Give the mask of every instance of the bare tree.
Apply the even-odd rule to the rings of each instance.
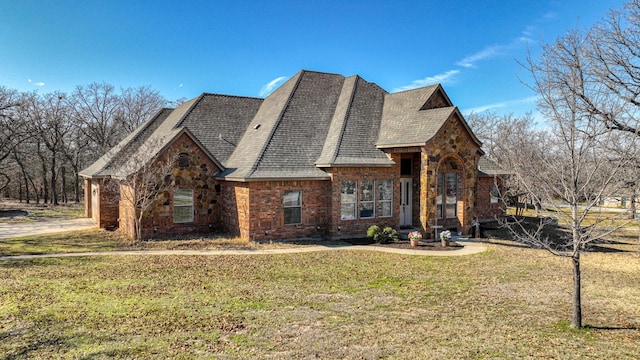
[[[612,157],[606,150],[606,145],[619,140],[619,136],[611,130],[610,124],[603,121],[602,113],[583,107],[583,98],[598,99],[602,108],[606,108],[609,119],[617,119],[625,116],[625,112],[615,97],[602,87],[592,83],[587,64],[590,47],[583,33],[574,30],[551,44],[543,45],[542,53],[539,58],[528,57],[527,68],[533,78],[531,87],[539,96],[538,108],[548,122],[548,129],[540,139],[546,141],[543,147],[527,148],[528,156],[512,156],[519,161],[514,163],[515,175],[529,195],[537,201],[553,209],[568,225],[567,234],[554,239],[544,232],[546,221],[541,221],[539,226],[532,228],[525,226],[521,219],[515,219],[507,226],[519,240],[545,249],[555,255],[570,258],[573,268],[573,306],[572,327],[582,327],[581,279],[581,253],[589,248],[590,244],[606,237],[616,230],[608,218],[587,218],[602,197],[619,191],[618,176],[638,153]],[[633,136],[626,141],[635,142],[638,137]],[[523,151],[521,147],[511,151]]]
[[[80,130],[91,142],[95,147],[96,154],[103,154],[111,148],[123,137],[123,130],[117,126],[116,118],[119,111],[119,99],[112,85],[104,83],[93,83],[86,86],[77,86],[75,90],[69,98],[69,103],[73,110],[74,121],[78,124]]]
[[[144,122],[148,120],[167,103],[166,99],[160,95],[159,91],[153,90],[147,86],[142,86],[137,88],[130,88],[122,89],[119,99],[119,109],[117,115],[118,122],[122,127],[126,134],[130,133],[140,126]]]
[[[15,147],[23,141],[28,135],[25,125],[25,121],[18,115],[18,111],[21,105],[20,95],[17,91],[5,88],[0,86],[0,190],[4,189],[10,183],[11,179],[7,172],[2,169],[8,166],[5,162],[11,155]]]
[[[160,139],[152,139],[142,144],[132,156],[118,163],[116,174],[109,183],[108,191],[113,194],[118,194],[112,199],[120,203],[121,221],[123,216],[128,217],[133,221],[135,240],[143,239],[142,228],[143,222],[149,211],[157,204],[160,195],[165,194],[173,188],[172,179],[173,179],[172,170],[177,164],[166,156],[157,156],[160,146]],[[134,212],[123,215],[128,209]]]

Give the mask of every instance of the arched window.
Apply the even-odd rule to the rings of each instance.
[[[178,166],[181,168],[186,168],[190,166],[189,155],[186,153],[180,153],[178,156]]]

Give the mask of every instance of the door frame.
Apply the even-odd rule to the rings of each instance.
[[[412,212],[413,208],[413,178],[400,178],[400,198],[399,207],[400,205],[399,214],[399,226],[412,226],[413,224],[412,218],[413,216]]]

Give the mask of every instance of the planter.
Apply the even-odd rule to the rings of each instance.
[[[419,241],[418,239],[410,239],[410,245],[414,247],[418,245]]]
[[[442,246],[444,247],[448,247],[450,243],[450,240],[445,238],[442,238],[441,241]]]

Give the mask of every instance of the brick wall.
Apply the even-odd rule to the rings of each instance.
[[[266,182],[249,182],[249,198],[250,218],[242,220],[249,223],[250,240],[288,239],[297,238],[324,238],[329,226],[328,222],[330,181],[268,181]],[[284,224],[284,194],[285,190],[302,190],[301,223],[297,224]]]
[[[483,176],[478,178],[478,188],[476,204],[476,215],[479,220],[488,220],[493,219],[497,216],[503,215],[505,213],[506,207],[502,201],[498,201],[497,203],[491,203],[491,189],[494,183],[494,178],[492,177]],[[497,183],[500,188],[500,192],[503,193],[504,191],[502,179],[496,178]]]
[[[221,188],[222,189],[221,196],[221,222],[222,230],[232,236],[237,236],[246,239],[250,239],[250,223],[249,219],[251,214],[249,206],[249,187],[248,183],[221,181]]]
[[[397,164],[392,167],[371,167],[367,168],[351,167],[336,167],[327,169],[327,172],[331,174],[330,191],[331,195],[330,202],[330,218],[328,235],[335,238],[346,237],[359,237],[366,236],[366,232],[369,227],[373,225],[377,225],[383,227],[389,226],[397,229],[399,222],[400,170],[399,171],[400,159],[400,154],[394,154],[390,155]],[[341,219],[341,193],[343,180],[357,180],[360,187],[360,181],[365,179],[368,180],[384,180],[388,179],[393,180],[392,217],[379,217],[377,210],[374,218],[347,220]],[[357,203],[356,208],[360,207]]]
[[[93,219],[97,224],[99,228],[103,228],[118,227],[118,210],[119,212],[117,197],[118,199],[117,185],[109,179],[96,178],[90,180],[90,188],[91,196],[85,201],[90,204],[91,208],[90,212]]]

